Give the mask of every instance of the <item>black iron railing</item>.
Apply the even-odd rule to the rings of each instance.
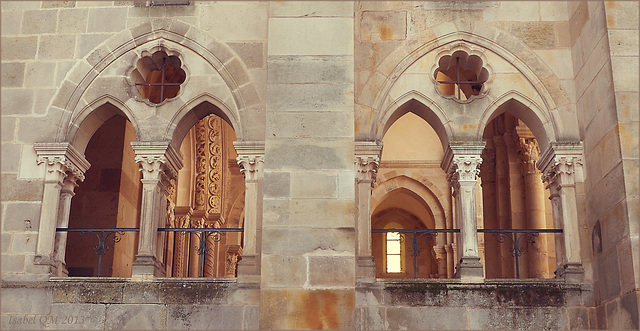
[[[98,257],[97,277],[101,277],[102,256],[106,254],[111,248],[107,244],[108,239],[111,238],[114,244],[118,243],[126,232],[139,232],[139,228],[56,228],[56,232],[78,232],[83,236],[90,233],[96,236],[97,244],[93,247]],[[158,232],[179,232],[183,234],[190,233],[195,234],[199,242],[194,248],[199,256],[199,276],[203,278],[204,272],[204,255],[212,248],[207,245],[207,240],[210,239],[215,243],[219,242],[224,235],[228,232],[243,232],[245,229],[237,228],[158,228]]]
[[[535,243],[535,238],[539,236],[540,233],[562,233],[563,229],[478,229],[478,233],[492,233],[498,243],[504,243],[508,237],[511,241],[514,247],[508,249],[509,251],[515,259],[516,274],[516,278],[520,278],[520,270],[519,257],[523,254],[526,249],[527,243],[531,244]],[[526,241],[521,245],[523,239]]]
[[[215,243],[219,242],[227,232],[243,232],[245,229],[237,228],[159,228],[158,232],[178,232],[183,234],[190,233],[194,234],[198,237],[199,244],[194,247],[199,258],[199,277],[204,277],[204,262],[206,253],[212,248],[206,245],[209,238]]]
[[[560,229],[477,229],[477,233],[491,233],[496,239],[498,243],[504,243],[508,237],[512,243],[512,247],[509,251],[515,259],[516,274],[516,278],[520,278],[520,272],[519,259],[526,249],[527,243],[533,244],[540,233],[551,233],[555,234],[564,232]],[[371,233],[400,233],[400,243],[410,239],[411,245],[407,246],[407,251],[413,259],[414,278],[418,279],[418,257],[425,247],[418,247],[421,240],[427,243],[434,243],[438,233],[459,233],[461,229],[372,229]]]

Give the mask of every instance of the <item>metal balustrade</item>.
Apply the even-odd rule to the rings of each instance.
[[[547,233],[558,234],[564,231],[561,229],[477,229],[477,233],[489,233],[493,235],[499,244],[505,243],[507,238],[511,239],[512,246],[509,251],[515,259],[516,274],[516,278],[520,278],[520,272],[519,259],[525,251],[527,243],[533,244],[540,233]],[[409,253],[413,261],[414,278],[417,279],[418,269],[418,257],[425,247],[419,247],[419,243],[422,239],[426,243],[430,244],[435,243],[436,236],[440,233],[459,233],[461,229],[371,229],[372,233],[400,233],[400,241],[410,240],[411,244],[407,249],[407,253]]]
[[[121,241],[123,235],[127,232],[139,232],[139,228],[56,228],[56,232],[78,232],[83,236],[89,233],[93,234],[97,240],[97,245],[93,247],[98,257],[97,277],[101,277],[101,272],[102,256],[106,254],[111,248],[107,244],[108,239],[111,238],[114,245]],[[158,228],[158,232],[178,232],[184,234],[191,233],[195,234],[199,242],[194,248],[199,256],[199,277],[203,277],[204,273],[204,255],[212,248],[207,245],[207,240],[210,239],[215,243],[219,242],[227,232],[243,232],[245,229],[237,228]]]

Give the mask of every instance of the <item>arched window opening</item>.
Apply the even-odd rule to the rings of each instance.
[[[180,149],[184,165],[169,190],[166,228],[175,230],[166,232],[164,258],[166,268],[165,272],[168,277],[237,277],[237,264],[242,257],[243,237],[242,232],[228,232],[243,227],[242,212],[244,205],[244,180],[236,161],[237,155],[232,143],[236,138],[233,128],[218,116],[212,114],[203,118],[192,127],[183,140]],[[182,232],[177,229],[187,230]]]
[[[457,51],[452,54],[441,57],[438,63],[439,65],[434,74],[434,76],[439,85],[439,89],[444,95],[453,96],[460,100],[468,100],[471,96],[480,95],[489,76],[488,70],[484,68],[482,59],[476,55],[470,55],[463,51]]]
[[[449,186],[446,175],[440,166],[443,155],[442,144],[435,130],[415,113],[424,113],[426,109],[411,109],[390,125],[383,138],[383,149],[376,183],[372,193],[372,251],[376,267],[376,278],[445,278],[453,276],[453,265],[447,266],[448,260],[453,261],[453,237],[451,233],[434,233],[439,229],[451,229],[452,221],[443,208],[451,210],[450,199],[445,195],[436,196],[431,190],[447,193]],[[390,231],[393,229],[403,230],[398,232]],[[427,182],[431,189],[426,187]],[[447,254],[452,256],[448,259]]]
[[[140,172],[130,143],[135,140],[135,132],[131,123],[121,116],[115,116],[105,122],[94,134],[87,145],[85,156],[91,165],[85,175],[85,180],[75,190],[76,194],[72,200],[68,228],[99,229],[128,228],[138,228],[141,194]],[[91,232],[68,232],[65,256],[69,276],[96,276],[131,277],[132,264],[137,252],[138,232],[95,231]],[[101,236],[105,239],[103,245],[98,245]],[[101,107],[113,107],[110,103]]]
[[[509,113],[503,113],[490,122],[485,129],[483,138],[486,142],[480,174],[482,184],[484,229],[503,229],[525,230],[554,229],[552,209],[549,197],[550,193],[542,181],[542,173],[535,167],[541,154],[536,139],[524,122]],[[556,266],[555,241],[560,236],[552,233],[529,234],[522,232],[501,235],[490,233],[484,233],[485,265],[486,278],[553,278]]]

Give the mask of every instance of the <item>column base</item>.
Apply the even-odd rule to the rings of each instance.
[[[52,276],[61,277],[68,277],[69,273],[67,267],[66,269],[66,264],[60,261],[55,261],[54,264],[51,269],[52,269]]]
[[[238,283],[260,283],[260,266],[258,262],[258,257],[255,255],[243,255],[241,260],[238,262],[237,271],[237,279]]]
[[[559,266],[555,273],[556,273],[556,278],[564,278],[567,283],[580,283],[584,282],[584,275],[585,271],[581,263],[569,263]]]
[[[132,278],[136,280],[150,280],[156,277],[165,277],[165,269],[162,263],[153,256],[143,255],[137,255],[135,260],[132,265]]]
[[[483,266],[480,262],[480,257],[464,257],[461,258],[456,270],[455,278],[460,278],[464,282],[482,282],[484,279]]]
[[[376,268],[375,262],[373,256],[357,256],[357,261],[356,278],[358,282],[365,283],[372,283],[376,281],[375,272],[375,266]]]

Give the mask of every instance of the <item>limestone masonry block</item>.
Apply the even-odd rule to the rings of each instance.
[[[308,256],[309,270],[309,285],[313,287],[347,287],[352,286],[355,282],[355,261],[354,257],[346,256]]]
[[[360,39],[364,41],[376,41],[397,40],[401,40],[405,39],[407,32],[407,13],[403,11],[396,12],[363,12],[360,30]]]
[[[316,290],[294,289],[264,289],[261,296],[260,313],[261,328],[270,329],[354,329],[354,290]]]
[[[267,110],[290,111],[312,111],[316,110],[335,111],[342,111],[347,109],[353,102],[353,84],[269,84],[267,87]]]
[[[271,112],[267,118],[267,135],[276,138],[345,138],[350,137],[353,133],[353,128],[351,124],[353,121],[353,114],[346,112]]]
[[[337,183],[337,176],[333,174],[326,174],[328,175],[312,173],[296,173],[294,172],[291,177],[291,198],[333,198],[337,197],[337,193],[336,189]]]
[[[273,18],[269,20],[269,38],[268,45],[269,55],[353,55],[353,20],[348,18],[323,18]]]
[[[88,22],[88,32],[121,32],[126,26],[127,8],[121,7],[112,7],[110,8],[93,8],[89,9]]]
[[[323,17],[331,17],[336,16],[353,17],[354,2],[350,1],[341,1],[337,2],[333,1],[284,1],[282,2],[274,2],[269,4],[269,13],[271,17]]]
[[[243,310],[241,306],[194,305],[189,306],[185,305],[172,305],[167,307],[167,324],[166,328],[169,330],[218,330],[241,329],[243,320],[242,315]]]
[[[349,57],[340,57],[292,56],[273,56],[269,58],[268,73],[268,83],[348,83],[353,82],[353,60]]]
[[[325,141],[317,141],[309,139],[301,139],[299,140],[275,141],[271,142],[267,148],[269,154],[266,155],[265,167],[268,169],[301,169],[309,170],[332,169],[350,169],[352,165],[353,146],[346,141],[341,140]]]
[[[233,40],[238,41],[263,40],[267,40],[267,4],[255,2],[217,2],[210,5],[201,7],[200,14],[200,28],[209,33],[219,40]]]
[[[152,329],[156,330],[160,329],[164,329],[166,324],[167,306],[150,304],[123,304],[119,305],[110,305],[106,307],[105,324],[105,329],[136,329],[140,330]]]
[[[8,87],[21,87],[23,83],[25,74],[25,63],[3,63],[2,68],[3,66],[1,80],[3,88]]]
[[[31,10],[23,12],[22,28],[21,30],[22,34],[48,34],[52,33],[56,31],[56,27],[57,19],[56,21],[57,11],[53,10],[46,11],[38,10]]]
[[[265,182],[269,185],[265,185],[264,192],[264,196],[268,198],[285,198],[290,196],[290,173],[286,172],[268,172],[264,174],[265,178]],[[265,210],[268,209],[266,200],[265,202]],[[271,200],[268,202],[276,202]]]
[[[1,37],[0,56],[3,61],[14,60],[18,60],[35,59],[36,52],[38,45],[38,36],[27,36],[23,37]]]
[[[262,256],[262,286],[271,287],[301,287],[307,282],[307,262],[306,258],[300,255],[273,255],[267,254]]]
[[[58,13],[58,19],[57,32],[61,34],[77,34],[86,32],[88,24],[88,9],[61,9]]]
[[[265,228],[263,231],[263,243],[262,252],[266,254],[298,254],[309,253],[318,250],[330,250],[346,254],[355,252],[355,233],[353,228],[308,229],[288,228]]]
[[[38,47],[38,59],[42,60],[55,59],[67,59],[73,57],[76,44],[76,37],[73,35],[45,35],[40,37],[40,41]]]
[[[265,56],[264,43],[260,42],[245,42],[235,43],[229,42],[228,45],[233,51],[237,53],[244,63],[249,69],[258,68],[265,68]]]

